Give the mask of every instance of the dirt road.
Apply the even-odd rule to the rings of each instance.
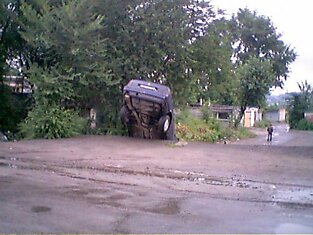
[[[191,143],[182,147],[173,146],[170,142],[141,140],[121,137],[91,136],[59,140],[40,140],[0,143],[0,233],[313,233],[313,133],[289,131],[285,126],[276,126],[273,143],[267,144],[264,130],[256,130],[259,136],[252,140],[241,141],[231,144],[217,144]]]

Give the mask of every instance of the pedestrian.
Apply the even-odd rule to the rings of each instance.
[[[267,129],[268,137],[267,136],[267,141],[271,141],[270,142],[272,141],[273,129],[273,128],[272,124],[270,124]]]

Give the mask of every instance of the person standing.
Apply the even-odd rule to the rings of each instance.
[[[268,137],[267,136],[267,141],[271,141],[270,142],[272,141],[273,129],[273,128],[272,124],[270,124],[267,129]]]

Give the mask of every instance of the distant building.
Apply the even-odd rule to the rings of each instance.
[[[247,107],[244,114],[243,120],[242,120],[244,128],[245,127],[254,127],[256,122],[261,121],[262,119],[262,113],[259,108],[253,107]]]
[[[279,108],[279,109],[268,111],[265,113],[264,118],[267,120],[271,122],[285,122],[286,120],[286,109],[284,108]]]
[[[304,118],[308,121],[312,123],[313,123],[313,112],[305,112],[304,114]]]
[[[217,104],[213,105],[212,104],[209,108],[213,114],[216,119],[218,120],[227,121],[231,118],[233,117],[236,118],[239,116],[240,110],[239,106],[220,105]]]
[[[13,92],[15,93],[22,94],[28,94],[32,93],[32,88],[30,83],[27,79],[27,78],[20,76],[4,76],[4,83],[11,87]]]
[[[213,117],[222,122],[228,122],[238,118],[240,114],[240,106],[236,106],[224,105],[215,104],[213,105],[208,106],[209,111],[212,113]],[[247,107],[242,118],[240,122],[242,126],[247,127],[252,127],[256,124],[255,123],[262,120],[262,113],[259,108],[253,107]],[[202,116],[201,107],[199,107],[193,106],[188,108],[193,116],[201,118]]]

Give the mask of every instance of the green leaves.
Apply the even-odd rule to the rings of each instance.
[[[25,1],[11,0],[3,0],[0,5],[0,24],[1,36],[6,35],[6,40],[2,40],[0,46],[0,75],[2,75],[8,58],[19,62],[18,72],[22,71],[31,82],[34,87],[35,106],[34,110],[38,115],[33,116],[33,122],[40,117],[39,106],[47,111],[43,116],[54,114],[60,116],[60,120],[66,119],[65,111],[72,107],[84,113],[91,108],[101,110],[101,119],[103,131],[113,133],[118,127],[118,112],[122,99],[121,89],[130,79],[137,78],[159,82],[170,86],[176,106],[184,106],[189,102],[195,102],[199,99],[226,104],[259,105],[272,85],[281,85],[288,74],[289,64],[294,61],[296,56],[293,50],[282,42],[270,20],[246,9],[242,10],[230,21],[225,19],[221,13],[215,13],[209,1],[199,0],[183,0],[179,1],[167,0],[108,0],[102,1],[76,0],[56,1],[34,0]],[[51,134],[50,127],[58,129],[61,121],[44,119],[50,125],[47,129],[45,125],[37,127],[50,133],[48,136],[59,136],[59,134]],[[12,30],[7,32],[7,19]],[[17,6],[13,10],[7,6]]]
[[[36,106],[33,110],[29,112],[28,116],[25,121],[25,122],[20,125],[21,130],[21,134],[27,139],[40,138],[52,139],[59,138],[65,138],[75,136],[81,133],[84,128],[85,128],[86,124],[84,120],[78,116],[78,113],[72,110],[67,109],[60,107],[54,103],[43,103]]]
[[[238,65],[247,62],[252,55],[263,60],[267,60],[271,62],[276,79],[272,82],[271,86],[278,86],[282,87],[288,75],[289,71],[288,67],[296,58],[296,53],[290,46],[285,44],[281,39],[281,34],[277,33],[276,29],[268,17],[256,15],[256,12],[252,12],[246,8],[247,9],[240,9],[238,13],[234,16],[230,22],[230,26],[232,31],[232,43],[234,47],[234,56]]]
[[[304,120],[304,113],[309,111],[313,111],[313,86],[306,81],[299,83],[298,84],[299,88],[301,92],[299,93],[293,94],[293,98],[290,103],[289,106],[289,123],[291,128],[306,130],[312,130],[313,124],[308,122],[307,120]]]
[[[238,68],[238,70],[236,71],[240,86],[239,89],[240,94],[239,96],[242,107],[251,106],[255,106],[260,107],[265,100],[265,97],[268,93],[271,86],[275,78],[272,68],[272,64],[268,61],[263,61],[255,57],[251,57],[245,64]]]

